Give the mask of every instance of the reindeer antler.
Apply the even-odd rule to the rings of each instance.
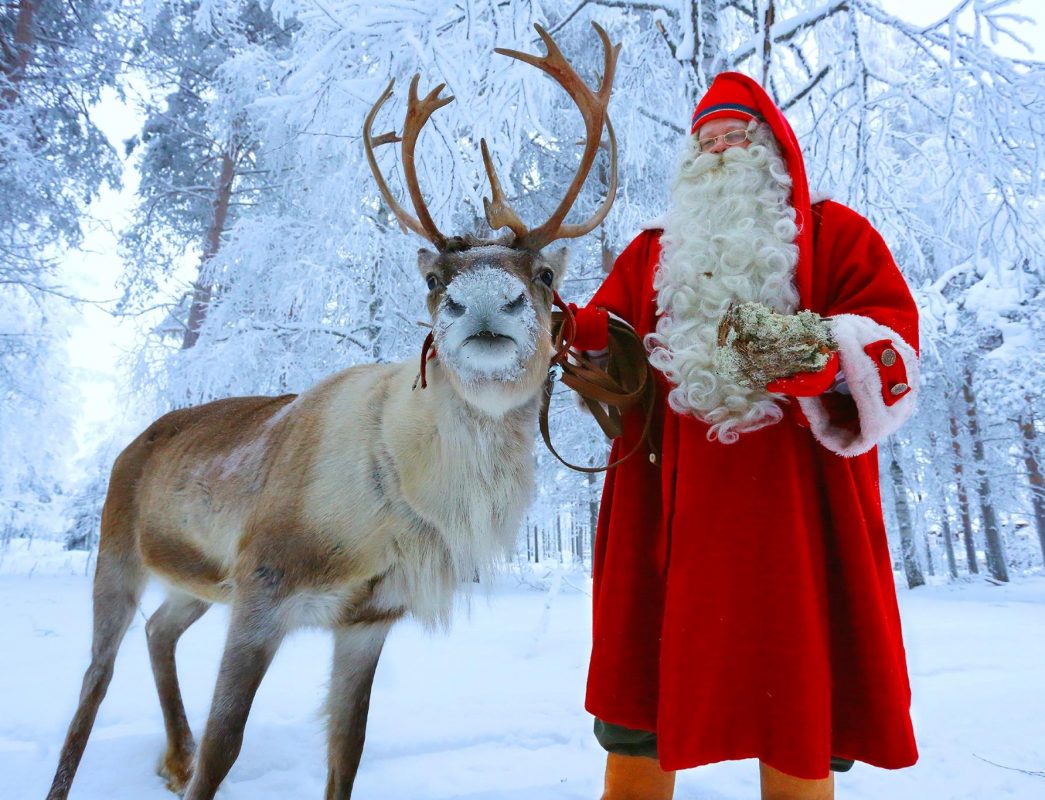
[[[397,136],[393,131],[374,138],[372,134],[373,123],[379,110],[393,93],[393,79],[372,107],[364,122],[363,137],[367,159],[381,193],[403,228],[408,229],[428,240],[441,252],[447,247],[447,239],[434,224],[419,187],[414,157],[415,146],[421,130],[434,112],[452,101],[454,97],[439,98],[446,84],[440,84],[419,101],[417,90],[420,74],[415,74],[410,84],[407,110],[402,137]],[[417,216],[412,216],[396,201],[380,171],[374,153],[374,147],[402,141],[402,156],[405,182]]]
[[[507,202],[503,190],[492,163],[485,139],[481,139],[481,149],[485,167],[491,184],[492,199],[483,198],[484,207],[488,223],[493,230],[497,230],[503,227],[509,227],[519,241],[529,230]]]
[[[547,55],[539,56],[496,47],[495,52],[535,66],[548,74],[561,85],[578,106],[585,124],[586,138],[580,166],[563,199],[547,221],[532,231],[528,230],[506,201],[490,160],[486,145],[482,143],[484,160],[491,184],[493,200],[484,200],[488,222],[495,229],[507,226],[516,234],[515,247],[538,250],[557,239],[579,237],[591,231],[605,218],[615,198],[617,183],[617,149],[614,131],[608,115],[608,105],[620,44],[612,45],[605,30],[593,21],[593,26],[602,41],[605,61],[602,82],[596,93],[584,82],[565,58],[552,38],[542,26],[535,24],[535,28],[547,48]],[[599,148],[602,130],[605,124],[609,139],[611,167],[607,196],[602,205],[588,221],[578,224],[562,224],[575,201],[590,171]]]

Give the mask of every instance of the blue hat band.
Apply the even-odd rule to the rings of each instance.
[[[762,116],[757,110],[741,104],[725,103],[710,106],[700,111],[699,115],[695,114],[691,125],[695,125],[702,119],[713,113],[721,111],[734,111],[742,113],[753,118],[761,120]]]

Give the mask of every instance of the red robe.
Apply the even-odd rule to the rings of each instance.
[[[639,454],[607,474],[594,551],[594,639],[585,707],[603,721],[657,732],[661,765],[670,771],[722,760],[755,757],[788,774],[807,779],[826,778],[831,755],[889,768],[907,767],[918,758],[909,714],[910,694],[891,564],[881,510],[875,443],[900,425],[913,412],[917,380],[917,314],[913,300],[881,237],[862,216],[830,200],[811,207],[798,209],[803,226],[803,256],[796,279],[802,307],[833,318],[841,365],[853,395],[832,393],[791,402],[783,420],[728,445],[706,439],[707,425],[666,406],[667,380],[660,377],[660,400],[654,434],[658,464]],[[656,330],[656,295],[651,282],[660,257],[660,231],[646,231],[630,244],[591,303],[624,318],[641,336]],[[642,429],[638,412],[631,412],[610,459],[630,451]]]

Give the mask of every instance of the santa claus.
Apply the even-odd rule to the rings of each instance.
[[[622,254],[589,305],[578,312],[579,346],[594,351],[605,344],[607,313],[618,315],[644,337],[658,375],[659,404],[648,458],[633,458],[608,472],[594,552],[594,636],[586,703],[608,755],[605,800],[671,798],[676,770],[729,759],[758,758],[764,798],[832,798],[834,773],[858,761],[889,769],[909,766],[918,758],[909,713],[910,693],[892,572],[879,498],[876,444],[911,416],[917,399],[917,311],[884,241],[865,218],[832,200],[811,204],[802,157],[792,129],[762,88],[742,74],[720,74],[697,107],[663,227],[644,231]],[[823,316],[831,343],[820,367],[759,384],[730,368],[719,326],[728,309],[746,302],[785,322],[804,310]],[[637,411],[628,417],[610,459],[631,451],[643,432]]]

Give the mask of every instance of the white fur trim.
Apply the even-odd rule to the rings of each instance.
[[[847,314],[831,318],[832,330],[839,347],[840,366],[858,410],[859,428],[857,433],[832,425],[822,401],[819,397],[799,397],[798,402],[809,422],[814,436],[824,447],[841,456],[850,457],[860,455],[870,450],[886,437],[901,427],[914,412],[917,400],[919,377],[918,358],[913,348],[893,330],[867,317]],[[902,359],[911,390],[890,407],[883,401],[883,380],[877,364],[864,350],[867,345],[885,339],[890,340],[892,347]]]
[[[664,228],[667,216],[668,215],[664,214],[645,222],[641,226],[641,230],[659,230]]]
[[[810,204],[815,205],[826,200],[833,199],[833,195],[830,191],[816,190],[810,190]]]

